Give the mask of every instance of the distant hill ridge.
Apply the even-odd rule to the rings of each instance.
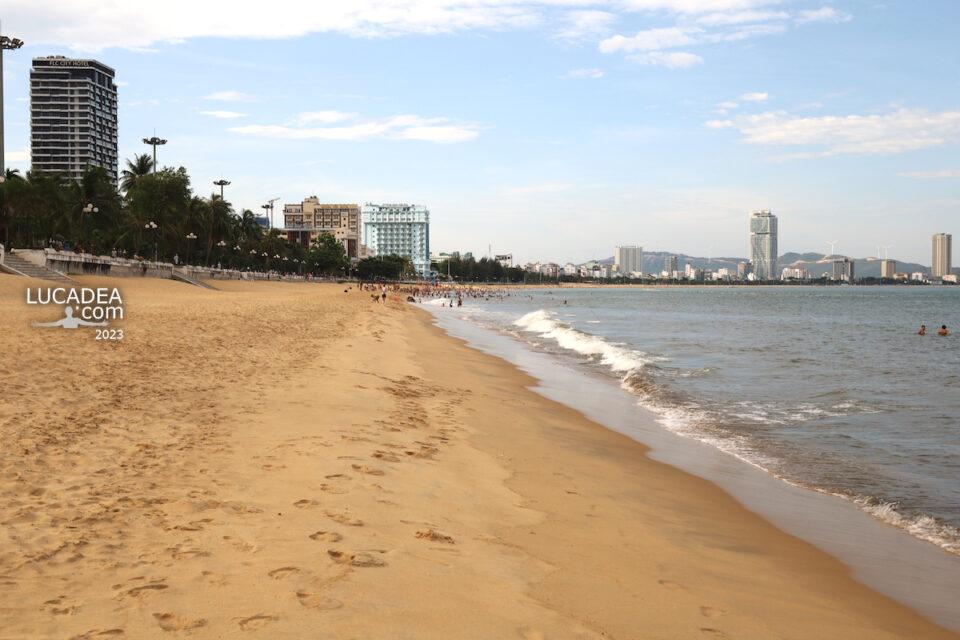
[[[648,273],[658,273],[663,270],[668,257],[677,256],[678,268],[682,271],[686,264],[692,264],[695,268],[714,270],[725,267],[735,273],[738,264],[749,260],[742,257],[726,257],[706,258],[668,252],[650,251],[644,250],[643,255],[643,272]],[[829,255],[813,252],[802,253],[788,252],[778,257],[778,272],[786,267],[806,268],[812,277],[819,277],[822,273],[830,271],[830,263],[835,259],[847,257],[839,254]],[[880,277],[881,267],[881,259],[873,257],[866,258],[854,258],[854,277]],[[895,271],[899,273],[930,272],[930,267],[915,263],[896,261]],[[595,261],[601,264],[614,264],[614,256]]]

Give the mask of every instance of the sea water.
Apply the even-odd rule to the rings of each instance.
[[[504,297],[470,299],[447,313],[508,336],[520,347],[547,353],[567,366],[607,377],[640,406],[654,412],[662,428],[711,445],[786,482],[849,500],[872,516],[960,556],[960,335],[944,337],[935,335],[942,323],[960,330],[960,287],[714,287],[710,286],[516,290]],[[927,336],[916,335],[921,324],[927,324]]]

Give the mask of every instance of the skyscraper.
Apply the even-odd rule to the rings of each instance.
[[[615,264],[617,264],[621,274],[628,275],[634,272],[642,272],[642,247],[638,246],[615,246]]]
[[[775,279],[777,274],[777,217],[768,210],[751,211],[750,218],[750,261],[753,266],[753,271],[758,279],[765,280]]]
[[[951,274],[952,270],[952,234],[939,233],[932,236],[932,276],[936,278]]]
[[[103,167],[116,183],[118,170],[117,119],[117,91],[114,81],[115,70],[97,61],[89,59],[71,59],[60,56],[34,59],[30,75],[31,127],[31,164],[33,169],[65,174],[78,181],[87,165]]]
[[[678,257],[674,255],[675,256],[666,256],[664,264],[664,271],[666,271],[669,277],[673,277],[673,274],[678,271]]]
[[[429,210],[423,206],[403,204],[387,204],[379,205],[368,203],[362,207],[363,243],[378,256],[394,254],[410,258],[417,273],[421,276],[428,276],[430,271],[429,230]]]

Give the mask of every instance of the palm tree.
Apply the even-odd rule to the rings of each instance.
[[[121,188],[125,193],[131,189],[135,184],[138,178],[150,174],[153,169],[153,161],[149,154],[144,153],[135,156],[133,160],[126,160],[127,169],[124,169],[121,174]]]

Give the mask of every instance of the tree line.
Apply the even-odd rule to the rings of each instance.
[[[329,234],[323,234],[308,247],[289,242],[277,228],[266,230],[248,208],[236,212],[231,203],[215,193],[205,197],[195,194],[186,169],[165,167],[155,171],[150,155],[142,154],[127,162],[118,186],[104,168],[88,166],[79,180],[34,169],[22,174],[17,170],[7,170],[0,185],[0,237],[7,248],[34,248],[53,247],[98,254],[115,254],[122,257],[185,263],[248,270],[270,270],[288,273],[343,274],[349,270],[349,262],[342,244]]]

